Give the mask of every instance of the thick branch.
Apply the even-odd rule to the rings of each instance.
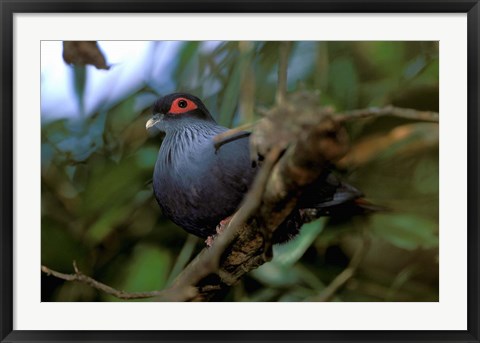
[[[215,251],[215,259],[210,255],[208,250],[202,252],[186,270],[196,270],[195,277],[205,273],[198,272],[202,263],[207,263],[211,272],[200,281],[200,291],[195,300],[211,300],[223,290],[237,282],[246,273],[271,259],[271,238],[274,232],[292,211],[301,193],[320,176],[329,161],[335,160],[343,155],[347,147],[347,140],[343,128],[335,123],[328,115],[315,106],[307,107],[303,101],[301,111],[294,103],[290,105],[284,104],[272,110],[256,128],[251,139],[253,151],[257,151],[262,156],[268,156],[255,182],[266,185],[254,188],[248,193],[243,205],[234,217],[227,229],[229,238],[224,240],[225,233],[219,236],[219,242],[215,241],[211,249]],[[180,276],[180,284],[184,284],[187,280],[193,280],[190,272]],[[280,160],[273,166],[276,157],[281,151],[285,151]],[[234,238],[232,232],[239,232]],[[243,219],[235,221],[237,216]]]

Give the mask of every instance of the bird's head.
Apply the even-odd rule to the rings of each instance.
[[[185,93],[175,93],[164,96],[156,101],[153,108],[153,116],[146,124],[147,131],[156,131],[167,132],[181,129],[187,125],[192,125],[193,123],[204,122],[216,123],[208,110],[201,100],[195,96]]]

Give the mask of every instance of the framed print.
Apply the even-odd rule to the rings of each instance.
[[[245,1],[137,2],[2,2],[2,86],[1,211],[2,225],[1,342],[32,341],[318,341],[479,341],[478,296],[478,95],[479,1],[406,2],[376,1],[249,2]]]

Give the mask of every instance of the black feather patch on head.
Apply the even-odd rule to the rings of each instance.
[[[161,113],[167,115],[174,116],[185,115],[199,118],[200,119],[213,120],[212,116],[206,107],[201,100],[197,97],[193,95],[186,93],[173,93],[164,96],[156,101],[153,108],[154,113]]]

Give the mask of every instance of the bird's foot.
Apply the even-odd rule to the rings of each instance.
[[[216,237],[223,232],[231,220],[232,218],[232,216],[230,216],[226,218],[220,221],[220,222],[216,227],[216,234],[214,235],[208,236],[206,240],[205,239],[205,243],[207,247],[211,247]]]
[[[232,218],[232,216],[230,216],[226,218],[220,221],[220,222],[216,227],[216,231],[217,235],[222,233],[228,225],[230,222]]]
[[[216,235],[211,235],[213,236],[208,236],[206,240],[205,241],[206,246],[209,248],[212,246]]]

